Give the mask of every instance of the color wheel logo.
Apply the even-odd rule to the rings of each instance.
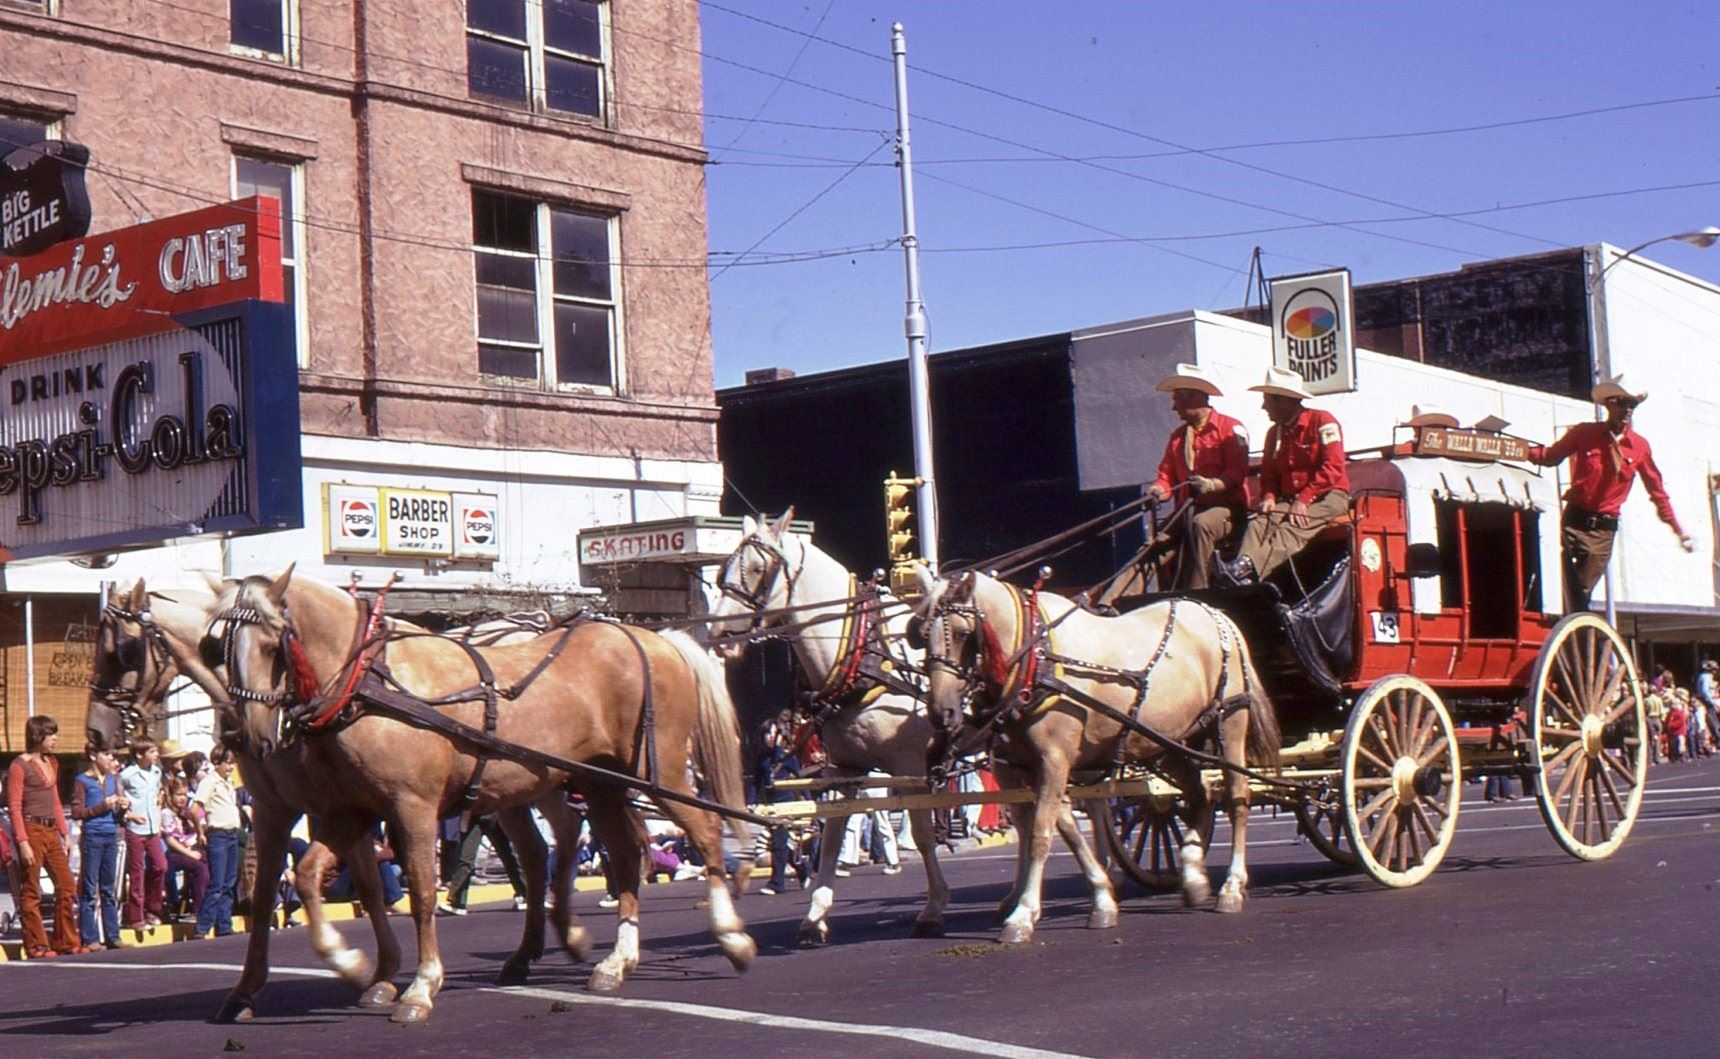
[[[1338,304],[1328,292],[1317,288],[1308,288],[1295,293],[1284,306],[1280,319],[1289,366],[1309,382],[1330,378],[1338,372],[1338,343],[1341,318]]]

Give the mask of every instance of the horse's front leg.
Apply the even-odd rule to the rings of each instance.
[[[403,803],[397,803],[397,816],[391,822],[390,838],[407,877],[411,911],[416,927],[418,950],[418,964],[414,979],[405,992],[391,1017],[396,1023],[412,1023],[428,1019],[433,1006],[433,998],[443,986],[444,974],[436,931],[436,893],[435,858],[437,835],[437,806],[426,800],[410,798]],[[540,861],[538,885],[541,896],[542,881]]]
[[[642,826],[625,799],[624,792],[595,787],[587,793],[588,816],[600,840],[609,851],[611,872],[618,894],[617,913],[618,923],[615,947],[594,969],[586,985],[590,991],[607,992],[618,989],[637,966],[640,957],[639,898],[645,841]]]
[[[1091,929],[1111,929],[1118,924],[1119,912],[1114,890],[1105,866],[1096,855],[1080,829],[1070,805],[1065,801],[1061,807],[1056,824],[1058,832],[1076,859],[1090,890],[1092,906],[1087,925]]]
[[[1243,910],[1249,878],[1246,863],[1246,834],[1249,815],[1251,794],[1248,778],[1240,772],[1228,771],[1225,779],[1229,815],[1232,827],[1231,858],[1228,875],[1217,900],[1215,910],[1221,913],[1237,913]],[[1250,716],[1247,710],[1235,713],[1224,721],[1226,756],[1234,765],[1246,765],[1246,741]]]
[[[253,1017],[255,997],[267,979],[269,967],[269,945],[275,896],[284,868],[288,837],[298,814],[280,806],[258,800],[253,806],[253,839],[257,848],[257,874],[253,885],[249,935],[245,963],[241,976],[223,1004],[216,1021],[226,1023],[246,1021]]]
[[[1018,906],[1025,888],[1031,849],[1031,837],[1035,824],[1035,809],[1030,803],[1016,803],[1008,806],[1006,810],[1016,834],[1016,867],[1011,889],[997,906],[996,915],[1000,921],[1006,920]]]
[[[370,822],[360,817],[319,817],[312,842],[298,861],[295,872],[295,885],[306,917],[309,940],[316,955],[353,987],[362,990],[376,983],[363,952],[349,946],[343,936],[328,920],[324,906],[323,881],[334,869],[335,849],[341,850],[349,865],[359,865],[365,857],[374,862],[375,852],[369,840]],[[360,883],[356,868],[351,875],[356,890]]]
[[[811,947],[825,944],[829,938],[828,915],[834,903],[834,888],[841,847],[850,816],[828,817],[820,824],[819,859],[815,883],[806,912],[797,932],[796,946]]]
[[[1044,868],[1049,856],[1053,832],[1064,809],[1065,790],[1069,769],[1068,763],[1060,753],[1051,752],[1043,758],[1034,781],[1034,796],[1030,843],[1020,899],[1006,920],[999,941],[1005,944],[1019,944],[1029,941],[1041,913],[1041,899]]]
[[[522,985],[528,978],[532,961],[541,958],[544,952],[546,856],[545,843],[531,815],[529,806],[520,806],[498,812],[498,820],[514,849],[526,887],[526,910],[521,939],[515,951],[505,962],[497,977],[498,985]]]
[[[917,917],[911,930],[911,937],[942,937],[944,932],[943,916],[951,894],[938,860],[934,821],[931,810],[919,809],[908,811],[910,829],[924,864],[927,882],[927,896],[925,905]]]

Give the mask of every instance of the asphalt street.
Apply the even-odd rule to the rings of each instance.
[[[587,970],[557,952],[539,964],[529,987],[497,989],[491,979],[517,937],[519,914],[501,909],[438,922],[449,976],[430,1023],[405,1028],[351,1004],[355,995],[320,966],[299,929],[277,936],[274,974],[252,1023],[226,1027],[208,1023],[238,973],[242,937],[0,967],[0,1035],[11,1054],[208,1054],[226,1049],[264,1055],[465,1054],[831,1055],[1196,1056],[1652,1055],[1661,1058],[1720,1054],[1714,983],[1720,980],[1720,762],[1656,768],[1636,831],[1613,860],[1583,864],[1558,851],[1530,799],[1489,805],[1469,786],[1456,840],[1442,870],[1417,888],[1391,891],[1327,862],[1295,836],[1289,815],[1258,814],[1251,828],[1251,903],[1237,917],[1183,909],[1175,897],[1123,890],[1121,926],[1107,932],[1085,930],[1085,892],[1067,854],[1053,859],[1046,912],[1030,945],[998,947],[994,909],[1013,872],[1014,846],[968,852],[946,862],[955,894],[944,939],[908,939],[923,880],[916,863],[894,878],[868,867],[843,882],[829,947],[813,952],[792,947],[804,895],[745,896],[739,905],[762,949],[748,975],[733,973],[705,929],[697,882],[649,887],[641,920],[644,962],[617,996],[584,993]],[[577,906],[603,954],[615,935],[614,917],[583,892]],[[1224,826],[1214,838],[1215,887],[1228,857]],[[343,923],[348,939],[366,944],[365,931]],[[410,922],[395,921],[411,954]]]

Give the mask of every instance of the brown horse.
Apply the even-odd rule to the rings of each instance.
[[[99,621],[86,716],[87,738],[94,746],[120,749],[159,719],[171,684],[182,675],[206,692],[230,726],[235,719],[221,676],[201,659],[198,647],[216,610],[216,595],[190,589],[151,593],[141,578],[129,590],[109,589]],[[375,932],[377,956],[374,968],[327,927],[320,900],[307,904],[307,921],[313,944],[361,992],[361,1006],[381,1006],[392,1002],[397,994],[391,979],[400,967],[400,944],[387,920],[380,881],[367,832],[360,831],[352,846],[340,851],[350,865],[356,893],[369,915]],[[253,834],[284,851],[293,823],[312,806],[289,800],[296,787],[283,787],[275,773],[289,762],[282,754],[264,760],[242,748],[241,773],[253,804]],[[313,826],[312,841],[298,863],[296,881],[300,893],[318,892],[335,855],[320,839],[321,826]],[[254,914],[249,961],[266,974],[269,933],[255,924],[267,913]],[[251,893],[276,893],[281,871],[258,873]],[[229,1010],[228,1018],[245,1017],[249,1004]]]
[[[564,797],[569,786],[584,794],[594,831],[609,850],[619,896],[616,950],[593,971],[588,988],[615,990],[638,963],[638,899],[645,835],[625,789],[536,763],[481,753],[472,743],[359,703],[356,715],[322,730],[298,733],[285,724],[284,709],[334,700],[364,648],[364,608],[343,591],[307,578],[294,578],[290,569],[277,578],[248,577],[224,591],[203,649],[226,660],[228,694],[239,706],[237,740],[263,760],[284,791],[317,814],[330,844],[345,847],[377,817],[386,821],[405,869],[418,940],[418,969],[393,1016],[397,1022],[427,1018],[444,975],[434,926],[436,821],[464,805],[478,813],[501,811],[509,836],[522,831],[522,870],[529,886],[526,936],[505,971],[522,973],[543,946],[543,845],[529,842],[529,804],[543,811],[566,855],[558,858],[551,918],[565,948],[584,960],[590,941],[570,913],[571,875],[580,819]],[[591,619],[517,645],[477,649],[502,692],[495,729],[497,738],[559,759],[600,766],[690,797],[689,751],[696,746],[699,767],[723,805],[742,808],[740,732],[718,667],[691,639]],[[423,701],[474,691],[480,679],[465,648],[448,638],[411,633],[387,637],[377,662],[402,689]],[[660,809],[680,826],[706,863],[712,929],[724,954],[738,970],[749,966],[757,950],[735,910],[723,867],[720,821],[715,813],[659,798]],[[436,707],[440,713],[474,729],[484,729],[485,702],[475,698]],[[249,961],[227,1007],[246,1011],[267,970]],[[284,852],[259,836],[259,878],[278,874]],[[259,892],[255,899],[269,906],[273,895]]]
[[[1111,619],[1080,610],[1071,601],[1045,591],[1029,597],[1017,588],[977,572],[936,579],[922,572],[921,614],[927,640],[928,706],[934,716],[960,716],[971,689],[991,708],[986,719],[997,731],[993,756],[1024,769],[1036,798],[1015,813],[1026,853],[1017,882],[1018,900],[999,939],[1007,944],[1029,941],[1038,918],[1043,870],[1071,771],[1158,758],[1165,748],[1081,699],[1087,698],[1174,740],[1187,741],[1213,731],[1227,763],[1276,762],[1280,738],[1276,718],[1237,626],[1220,612],[1188,599],[1159,603]],[[1241,911],[1247,890],[1246,831],[1250,791],[1247,777],[1228,769],[1225,780],[1233,833],[1230,872],[1215,907],[1222,912]],[[1199,829],[1191,829],[1182,853],[1184,902],[1203,903],[1210,895]],[[1163,763],[1200,813],[1208,796],[1193,760],[1173,754]]]

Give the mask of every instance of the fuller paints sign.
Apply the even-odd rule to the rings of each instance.
[[[325,555],[393,556],[492,561],[500,558],[499,525],[496,496],[488,494],[331,483],[324,484]]]
[[[1356,389],[1353,313],[1349,270],[1341,269],[1271,280],[1270,298],[1274,365],[1296,371],[1312,394],[1347,392]]]
[[[278,207],[272,199],[255,198],[70,242],[0,265],[0,534],[6,558],[64,556],[138,547],[207,532],[242,533],[302,525],[297,387],[290,308],[282,303]]]

